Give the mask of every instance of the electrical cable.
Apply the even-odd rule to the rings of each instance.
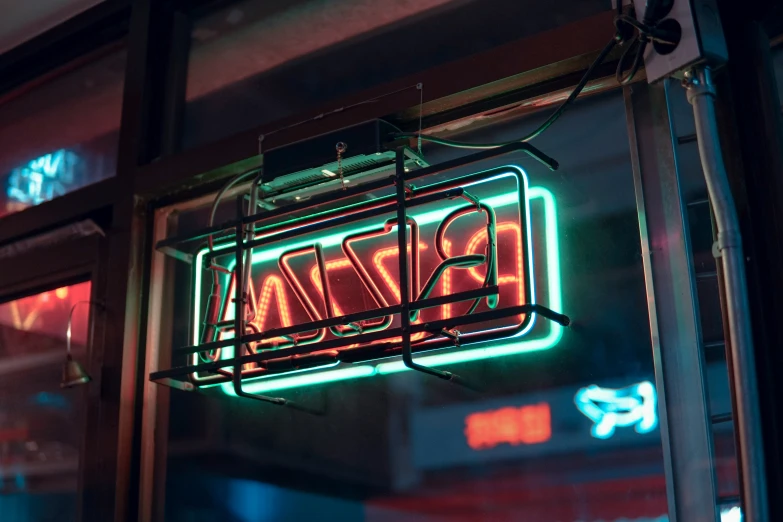
[[[618,13],[614,22],[621,45],[627,45],[618,62],[616,73],[616,80],[621,85],[627,85],[631,83],[643,64],[645,51],[650,42],[656,42],[676,46],[680,39],[657,27],[656,23],[666,14],[658,9],[662,8],[667,13],[669,9],[661,6],[660,0],[650,0],[645,10],[645,17],[641,22],[633,16],[623,13],[620,7],[622,0],[618,0]],[[635,54],[628,74],[624,75],[628,58],[635,48]],[[629,34],[634,31],[633,37]]]
[[[484,150],[497,148],[519,142],[527,142],[537,137],[554,124],[564,112],[574,101],[584,88],[595,70],[605,59],[618,43],[617,39],[613,38],[602,50],[590,66],[566,100],[536,129],[522,138],[500,143],[472,143],[446,139],[431,135],[419,133],[398,133],[393,136],[397,138],[415,138],[434,143],[455,148]]]
[[[541,125],[529,134],[512,141],[488,143],[474,143],[447,139],[419,132],[395,133],[394,138],[411,138],[455,148],[484,150],[498,148],[515,143],[531,141],[550,128],[576,99],[585,87],[596,69],[614,49],[618,44],[626,47],[620,58],[616,72],[617,82],[624,86],[630,83],[643,65],[644,53],[649,42],[654,41],[676,45],[665,33],[656,29],[653,21],[646,19],[642,22],[627,14],[623,13],[622,0],[618,0],[617,13],[614,21],[616,32],[589,67],[568,97]],[[628,56],[634,48],[636,52],[628,74],[623,76]],[[646,13],[657,13],[658,0],[651,0]],[[636,33],[631,37],[632,30]]]
[[[212,272],[212,284],[204,316],[204,325],[201,335],[201,343],[214,341],[217,331],[217,323],[222,300],[221,289],[218,272],[229,274],[229,271],[214,262],[214,242],[213,233],[210,232],[207,237],[209,256],[209,266],[206,268]],[[217,208],[224,195],[235,185],[251,175],[260,171],[259,166],[240,173],[227,182],[216,195],[211,206],[208,227],[213,228]],[[204,361],[214,361],[219,357],[220,349],[207,351],[206,355],[200,352],[199,357]],[[241,241],[242,237],[236,240]]]
[[[254,167],[237,175],[225,184],[216,195],[211,207],[208,223],[209,228],[213,227],[217,209],[221,200],[228,191],[234,186],[252,174],[258,173],[261,169],[260,167]],[[210,256],[210,266],[207,268],[213,271],[213,281],[217,282],[218,277],[217,272],[220,269],[214,265],[212,259],[214,255],[214,243],[213,234],[210,233],[207,237],[208,248]]]

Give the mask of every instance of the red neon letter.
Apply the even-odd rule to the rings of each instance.
[[[517,283],[517,290],[518,300],[516,304],[525,304],[525,267],[522,250],[521,234],[521,230],[518,224],[511,222],[505,222],[497,225],[497,234],[499,239],[501,234],[510,232],[509,236],[513,238],[515,246],[515,254],[516,274],[504,274],[498,276],[498,285],[502,284]],[[487,236],[486,230],[482,228],[471,237],[468,242],[466,248],[466,254],[475,254],[480,245],[486,244]],[[468,273],[478,282],[483,282],[485,277],[478,272],[478,267],[468,268]]]
[[[292,325],[290,311],[285,290],[285,285],[280,277],[276,275],[269,275],[264,279],[259,300],[257,302],[254,288],[254,284],[251,277],[248,287],[248,297],[257,312],[252,324],[257,327],[263,333],[272,299],[272,295],[274,292],[279,317],[283,327],[287,327]],[[233,306],[226,306],[223,313],[223,320],[233,319],[234,310]],[[226,296],[230,296],[234,295],[234,287],[237,279],[233,276]],[[260,344],[269,343],[277,343],[285,340],[280,338],[268,339],[260,341]],[[229,303],[230,299],[225,300]],[[222,333],[227,333],[228,330]]]
[[[317,265],[314,265],[310,272],[310,279],[322,298],[323,298],[323,287],[321,283],[319,271]],[[335,270],[343,268],[348,268],[352,265],[348,259],[341,259],[339,260],[331,261],[326,263],[326,271]],[[336,297],[332,295],[332,302],[328,304],[332,305],[334,315],[339,316],[346,315],[337,302]]]

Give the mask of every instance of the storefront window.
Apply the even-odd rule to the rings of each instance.
[[[521,38],[605,11],[609,5],[599,0],[582,1],[564,10],[549,4],[514,3],[501,0],[423,0],[415,2],[383,2],[376,0],[307,0],[264,2],[257,0],[230,2],[214,12],[194,13],[187,81],[184,146],[188,148],[309,110],[340,98]]]
[[[174,521],[218,519],[244,521],[340,520],[362,522],[444,520],[530,520],[553,521],[666,520],[667,504],[646,294],[624,104],[619,92],[579,102],[566,117],[535,143],[561,162],[561,169],[553,173],[520,152],[452,171],[438,179],[451,180],[485,171],[522,170],[527,180],[533,280],[535,301],[568,314],[575,323],[566,330],[539,317],[530,331],[466,356],[469,345],[444,358],[424,353],[416,359],[456,373],[475,386],[470,388],[404,369],[398,359],[381,359],[258,380],[246,386],[247,391],[285,397],[317,413],[305,412],[234,396],[231,385],[206,386],[195,393],[171,392],[167,425],[161,425],[167,458],[156,465],[165,470],[165,520]],[[199,257],[191,265],[170,259],[161,294],[173,296],[163,304],[161,350],[198,343],[200,321],[192,309],[209,291],[197,290]],[[297,305],[297,292],[253,274],[258,307],[268,311],[263,329],[284,326]],[[477,141],[505,141],[526,133],[547,115],[535,115],[524,120],[489,127],[464,138]],[[207,207],[177,211],[168,228],[181,235],[206,224]],[[432,165],[465,153],[452,149],[424,148],[424,158]],[[343,308],[355,305],[337,290],[333,300]],[[513,249],[513,241],[498,234],[498,249]],[[503,268],[500,275],[513,285],[517,276]],[[339,262],[325,245],[326,264]],[[185,359],[178,355],[162,365],[181,365]]]
[[[64,390],[60,388],[62,365],[65,359],[68,316],[74,304],[90,299],[90,283],[86,282],[59,288],[0,304],[0,511],[3,521],[18,522],[52,520],[70,521],[76,519],[76,496],[79,458],[83,429],[81,424],[84,396],[81,388]],[[72,326],[72,355],[83,361],[86,356],[89,307],[80,305],[74,310]]]
[[[116,168],[116,160],[126,54],[124,50],[108,50],[99,57],[82,65],[76,64],[50,78],[29,84],[0,98],[0,141],[4,144],[0,156],[0,217],[52,199],[114,175]]]

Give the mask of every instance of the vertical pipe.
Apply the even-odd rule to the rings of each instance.
[[[742,243],[738,217],[721,151],[715,112],[715,93],[710,71],[707,67],[687,71],[685,83],[688,100],[693,107],[700,156],[717,228],[717,248],[720,253],[723,269],[722,276],[725,288],[727,313],[737,410],[736,415],[740,445],[738,449],[742,468],[743,484],[743,505],[746,521],[751,522],[768,522],[763,449],[756,374]]]
[[[234,298],[234,358],[236,362],[233,366],[233,380],[236,392],[241,390],[241,379],[242,365],[239,359],[243,354],[241,339],[245,334],[245,315],[246,311],[245,306],[246,294],[244,282],[243,247],[243,229],[240,218],[237,222],[235,229],[235,266],[234,270],[236,282],[234,286],[235,291]]]
[[[409,307],[410,301],[410,289],[408,281],[407,226],[405,183],[405,173],[404,169],[405,159],[403,147],[396,150],[396,163],[395,178],[397,202],[397,234],[398,243],[400,303],[402,308],[400,313],[402,333],[402,353],[404,364],[409,367],[413,367],[411,339]]]
[[[240,273],[242,274],[241,293],[247,296],[249,285],[250,275],[252,267],[252,263],[253,247],[248,247],[245,251],[244,268]],[[248,215],[252,215],[256,213],[258,201],[258,196],[259,186],[261,182],[263,170],[257,174],[251,185],[251,191],[250,195]],[[251,222],[246,225],[245,238],[248,243],[252,242],[255,238],[255,222]],[[255,306],[251,306],[248,302],[248,307],[252,312],[251,320],[255,319]],[[241,235],[237,240],[241,243]]]

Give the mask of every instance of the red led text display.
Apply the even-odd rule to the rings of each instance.
[[[504,407],[499,409],[472,413],[465,418],[465,435],[467,443],[474,451],[490,449],[502,444],[518,445],[523,444],[538,444],[550,441],[552,433],[551,410],[547,402],[517,407]]]

